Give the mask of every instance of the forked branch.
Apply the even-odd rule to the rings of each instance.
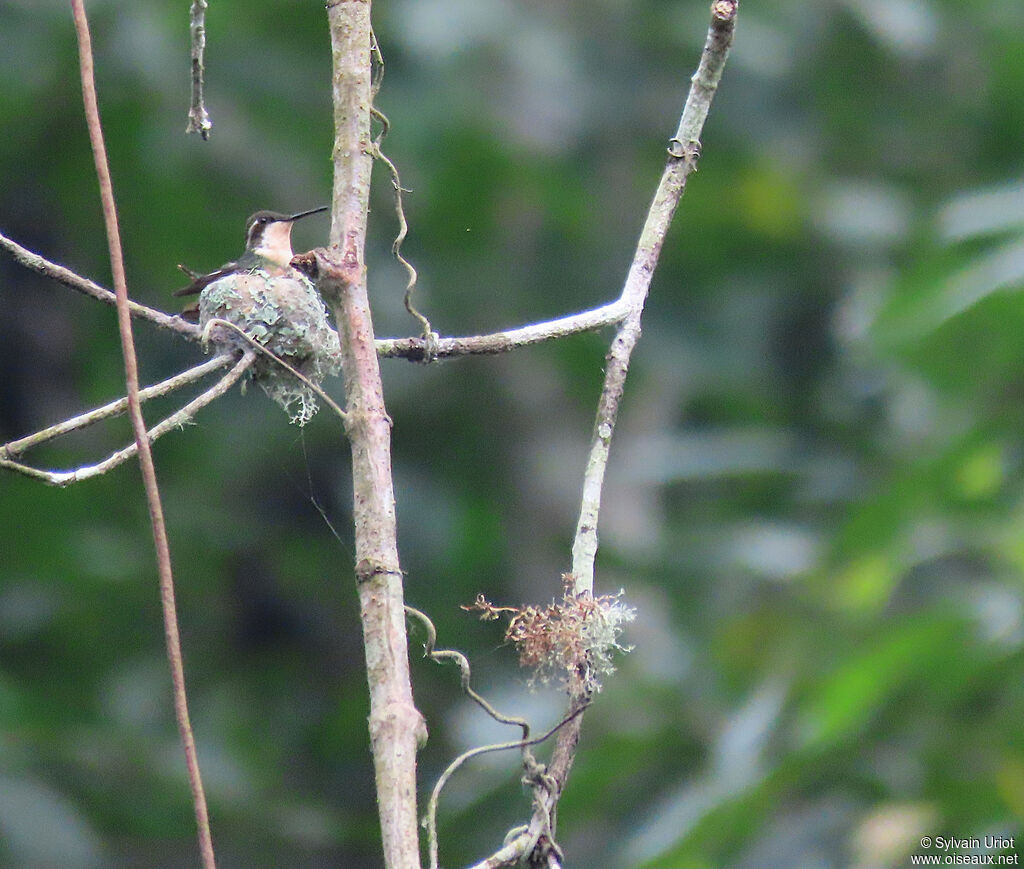
[[[395,541],[394,493],[390,474],[390,423],[384,405],[377,360],[379,356],[421,360],[496,353],[609,326],[618,327],[610,350],[584,480],[580,514],[573,547],[570,593],[583,597],[593,594],[598,521],[605,470],[631,354],[639,336],[641,315],[666,233],[700,151],[700,134],[731,44],[739,0],[715,0],[707,42],[675,136],[670,140],[668,160],[619,299],[592,310],[489,335],[444,338],[424,337],[374,340],[366,289],[364,255],[370,162],[379,149],[369,133],[372,98],[379,81],[372,72],[380,57],[370,29],[370,1],[328,0],[334,64],[335,176],[331,248],[317,255],[323,294],[332,305],[342,342],[347,408],[342,414],[352,444],[355,493],[356,575],[361,603],[371,701],[370,723],[386,864],[391,869],[419,869],[415,812],[415,743],[425,734],[413,701],[409,679],[400,566]],[[95,475],[139,453],[147,483],[161,568],[161,591],[174,616],[169,564],[148,444],[229,389],[253,363],[260,348],[250,346],[216,385],[150,430],[141,422],[140,401],[194,380],[230,362],[224,355],[150,388],[139,390],[127,316],[144,318],[196,341],[203,335],[195,325],[128,300],[113,205],[91,79],[91,59],[81,0],[72,1],[83,38],[83,82],[110,240],[115,294],[1,237],[0,246],[26,266],[104,302],[117,305],[125,349],[129,397],[0,448],[0,464],[60,486]],[[524,728],[522,740],[477,749],[457,760],[453,767],[482,751],[519,748],[529,757],[528,747],[558,731],[558,741],[548,768],[533,763],[534,811],[530,824],[511,832],[504,846],[477,866],[492,869],[526,859],[557,867],[561,858],[554,836],[554,812],[572,766],[583,711],[591,700],[588,689],[574,685],[567,710],[557,728],[535,739],[518,719],[495,716]],[[34,445],[128,409],[136,431],[136,443],[94,466],[71,472],[49,472],[21,464],[20,454]],[[168,640],[176,686],[176,706],[188,757],[205,866],[213,866],[212,846],[187,718],[175,624],[168,616]],[[399,245],[406,229],[400,206],[401,187],[392,163],[388,164],[399,201]],[[201,25],[205,0],[193,0],[193,24]],[[431,836],[431,865],[436,865],[436,836]],[[201,107],[201,49],[198,80]],[[435,658],[455,655],[434,651]],[[436,811],[436,791],[429,812]]]
[[[14,458],[29,449],[72,431],[86,427],[104,419],[124,413],[128,404],[128,398],[121,398],[114,402],[52,426],[40,432],[0,446],[0,466],[33,478],[50,485],[63,487],[104,474],[137,455],[138,447],[136,442],[114,453],[99,463],[66,471],[51,471],[30,466]],[[253,364],[257,352],[248,349],[230,371],[213,386],[147,431],[147,438],[150,443],[172,430],[190,423],[197,412],[227,392]],[[232,361],[233,355],[224,354],[163,382],[139,391],[140,401],[170,392]]]
[[[626,310],[607,356],[606,372],[597,411],[590,452],[585,470],[581,506],[572,552],[571,594],[592,597],[602,489],[611,443],[632,352],[639,338],[642,313],[663,243],[690,174],[694,171],[701,151],[700,136],[733,40],[739,0],[715,0],[711,7],[711,21],[700,63],[692,82],[678,128],[669,145],[667,162],[651,205],[619,301]],[[549,823],[570,773],[583,717],[575,713],[589,703],[589,693],[583,683],[571,682],[568,714],[574,716],[560,732],[547,772],[551,788],[535,798],[535,809],[527,833],[518,836],[478,866],[490,869],[512,865],[525,858],[550,867],[561,865],[556,847],[539,853],[538,837]]]

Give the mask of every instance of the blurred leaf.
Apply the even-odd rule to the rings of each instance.
[[[938,213],[938,225],[941,238],[948,242],[955,242],[982,236],[1005,234],[1019,234],[1024,228],[1024,183],[1015,181],[992,188],[961,193],[951,199]]]
[[[918,676],[935,666],[936,660],[946,661],[963,628],[950,620],[929,615],[922,615],[897,623],[890,622],[883,633],[843,663],[820,684],[802,704],[798,714],[801,743],[811,750],[822,751],[859,733],[893,697],[896,692],[906,687]]]
[[[891,290],[889,307],[881,313],[876,328],[879,339],[884,343],[904,343],[920,339],[999,291],[1015,289],[1024,282],[1024,241],[1016,240],[973,255],[953,250],[925,261],[917,271],[902,280]]]

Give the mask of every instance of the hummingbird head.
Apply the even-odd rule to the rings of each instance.
[[[246,233],[246,250],[251,252],[283,268],[288,265],[293,256],[290,239],[293,222],[303,217],[328,210],[327,205],[295,214],[288,215],[266,210],[257,212],[248,218]]]

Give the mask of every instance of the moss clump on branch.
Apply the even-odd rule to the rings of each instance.
[[[618,642],[623,626],[635,618],[636,612],[621,600],[622,594],[593,596],[588,592],[574,594],[569,590],[570,578],[566,575],[566,592],[562,601],[545,606],[508,607],[491,604],[483,595],[479,595],[473,605],[462,608],[468,611],[478,611],[482,620],[496,620],[504,616],[510,619],[504,637],[516,647],[521,665],[533,671],[530,681],[547,683],[552,680],[580,686],[588,694],[601,689],[601,676],[615,672],[611,656],[616,652],[624,653],[631,650]]]

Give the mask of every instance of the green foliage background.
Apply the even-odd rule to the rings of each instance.
[[[635,646],[587,716],[582,747],[558,820],[569,865],[596,867],[906,867],[921,837],[1024,834],[1024,295],[1024,5],[1013,1],[745,2],[733,56],[704,135],[704,155],[684,199],[654,284],[612,457],[597,582],[639,609],[626,640]],[[379,103],[395,125],[385,147],[402,169],[422,306],[444,334],[477,333],[595,306],[617,295],[706,31],[706,3],[682,1],[379,0],[374,9],[387,68]],[[257,390],[228,397],[156,447],[174,555],[193,714],[222,867],[379,866],[358,622],[351,573],[348,454],[337,422],[323,412],[301,433]],[[151,544],[136,469],[132,466],[63,492],[8,475],[0,478],[0,865],[15,867],[194,867],[193,825],[170,703]],[[208,10],[208,101],[215,125],[209,144],[183,136],[188,98],[187,3],[91,1],[98,81],[134,297],[170,309],[178,262],[212,268],[240,252],[245,215],[259,208],[300,209],[327,202],[330,191],[330,55],[322,3],[220,2]],[[531,693],[498,631],[458,610],[482,591],[498,603],[545,602],[560,593],[607,334],[498,357],[424,366],[384,363],[394,434],[400,530],[409,601],[435,618],[443,642],[471,654],[479,686],[501,706],[550,725],[562,707],[555,688]],[[0,8],[0,230],[38,252],[109,284],[95,181],[81,111],[74,40],[66,4],[7,0]],[[113,312],[0,259],[0,438],[18,437],[123,391]],[[488,757],[459,772],[442,802],[442,861],[450,867],[481,859],[529,809],[513,757]],[[482,720],[458,693],[456,672],[414,660],[415,689],[432,731],[421,761],[424,790],[458,750],[507,733]],[[371,284],[380,335],[414,332],[401,304],[403,273],[387,256],[395,226],[385,174],[379,172],[372,219]],[[143,377],[150,383],[200,359],[197,349],[138,325]],[[127,426],[110,424],[36,456],[51,466],[90,462],[127,440]],[[298,250],[324,242],[327,226],[313,218],[296,230]]]

